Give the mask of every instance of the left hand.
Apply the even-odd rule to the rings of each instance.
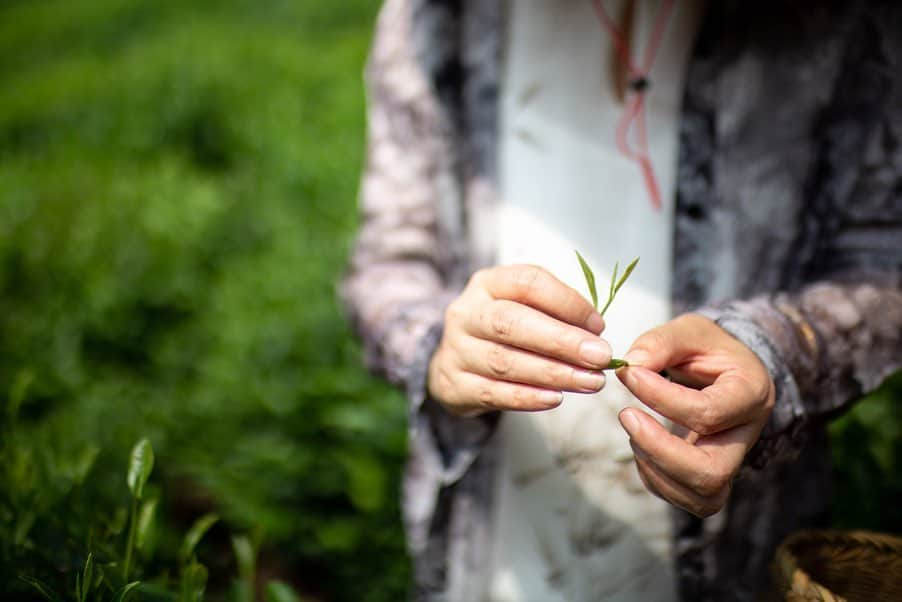
[[[744,456],[757,440],[774,406],[775,387],[766,369],[755,353],[710,320],[698,314],[685,314],[640,336],[625,356],[630,365],[617,371],[618,377],[642,403],[686,429],[684,436],[672,434],[646,412],[631,407],[620,412],[620,422],[629,435],[640,475],[651,492],[697,516],[709,516],[720,510],[728,499],[732,480],[741,466]],[[672,380],[659,375],[665,369]]]

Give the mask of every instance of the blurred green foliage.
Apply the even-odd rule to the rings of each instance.
[[[225,522],[209,538],[226,552],[211,563],[211,582],[235,569],[228,534],[248,532],[263,540],[259,571],[274,572],[302,592],[329,600],[402,600],[408,576],[396,496],[405,436],[403,402],[398,394],[366,374],[334,292],[356,224],[356,190],[363,153],[364,104],[361,75],[377,5],[370,1],[317,2],[96,0],[33,2],[22,0],[0,4],[0,389],[17,408],[15,436],[23,445],[6,447],[19,460],[5,467],[0,500],[0,588],[17,589],[16,576],[28,567],[48,578],[84,564],[85,540],[101,520],[94,509],[117,507],[125,498],[123,461],[135,440],[147,435],[156,449],[163,524],[156,556],[171,559],[177,546],[166,545],[166,528],[183,531],[201,514],[215,509]]]
[[[830,425],[830,430],[835,470],[833,523],[839,528],[866,529],[902,534],[902,372],[898,372],[876,391],[855,405],[852,410]]]

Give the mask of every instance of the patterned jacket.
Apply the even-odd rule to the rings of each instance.
[[[776,543],[792,530],[825,523],[830,496],[830,467],[824,423],[902,366],[902,4],[892,2],[776,0],[755,3],[725,0],[709,4],[689,64],[681,125],[675,224],[674,307],[679,311],[700,309],[759,355],[776,383],[777,404],[759,442],[750,452],[725,510],[704,521],[675,510],[675,552],[681,597],[686,600],[753,600],[764,581]],[[469,601],[484,599],[497,417],[453,418],[425,396],[426,367],[441,335],[444,310],[475,269],[493,263],[492,224],[495,203],[498,90],[505,9],[504,0],[387,0],[381,12],[367,70],[369,151],[360,194],[362,224],[342,293],[365,345],[369,365],[406,390],[410,401],[410,454],[404,485],[405,524],[415,568],[414,599]]]

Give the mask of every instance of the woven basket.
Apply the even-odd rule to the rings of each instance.
[[[775,562],[775,579],[778,590],[786,602],[818,601],[829,602],[861,602],[902,601],[902,538],[863,531],[802,531],[788,537],[778,549]]]

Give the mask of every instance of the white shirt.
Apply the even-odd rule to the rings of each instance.
[[[623,268],[635,256],[642,261],[607,313],[605,336],[620,357],[639,334],[669,318],[677,128],[684,71],[695,22],[686,4],[678,2],[650,77],[652,86],[647,105],[649,147],[664,202],[662,210],[654,210],[637,164],[621,156],[613,140],[624,106],[615,99],[610,83],[611,45],[588,0],[512,0],[501,93],[499,262],[540,264],[589,298],[573,249],[579,249],[596,272],[602,304],[615,261]],[[502,459],[497,482],[491,599],[496,602],[610,600],[664,601],[676,599],[669,551],[670,531],[667,506],[646,492],[635,469],[627,437],[616,419],[621,408],[638,403],[609,371],[607,386],[597,395],[566,394],[561,407],[543,413],[506,413],[501,424]],[[639,1],[633,49],[644,49],[660,1]],[[620,13],[619,1],[605,3],[612,16]]]

